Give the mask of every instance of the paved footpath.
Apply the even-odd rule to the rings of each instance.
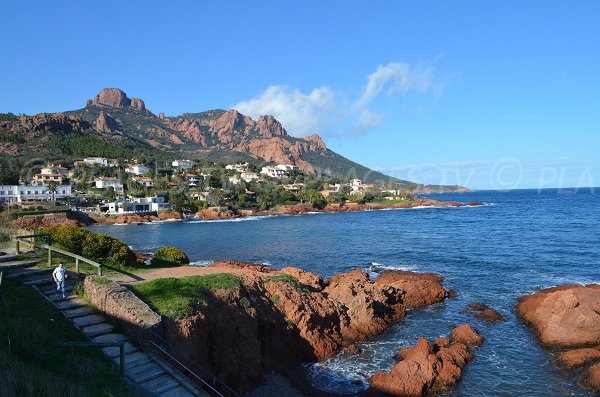
[[[69,276],[65,285],[66,293],[65,298],[58,294],[51,275],[53,269],[36,269],[32,268],[38,261],[26,260],[19,260],[13,256],[0,256],[0,270],[4,277],[16,279],[26,285],[30,285],[38,291],[64,314],[79,329],[93,342],[125,342],[125,372],[128,379],[155,395],[165,397],[181,397],[210,396],[206,392],[198,390],[196,386],[179,374],[160,358],[146,353],[130,342],[124,334],[115,331],[115,326],[109,322],[103,314],[90,308],[76,295],[72,293],[72,289],[77,279],[77,275],[69,272]],[[108,347],[101,350],[117,367],[120,359],[118,347]]]

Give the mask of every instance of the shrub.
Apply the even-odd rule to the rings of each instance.
[[[189,259],[183,251],[178,248],[170,246],[166,246],[156,250],[153,255],[152,260],[153,265],[157,264],[161,264],[180,265],[189,264]]]
[[[108,264],[120,267],[132,267],[137,264],[135,253],[124,243],[108,235],[93,233],[86,229],[70,225],[66,226],[50,227],[43,229],[43,232],[51,234],[52,243],[66,250],[104,264]]]

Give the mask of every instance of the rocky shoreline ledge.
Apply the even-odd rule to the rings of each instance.
[[[222,220],[242,218],[256,216],[285,215],[299,215],[309,213],[326,213],[366,211],[392,209],[405,209],[421,207],[447,207],[484,206],[483,202],[470,202],[462,203],[454,201],[447,202],[431,199],[419,198],[413,202],[388,204],[374,203],[360,204],[356,203],[332,204],[321,206],[315,206],[311,204],[283,205],[273,209],[264,211],[244,210],[233,210],[226,207],[210,207],[188,218],[195,220]],[[182,215],[176,212],[168,212],[155,215],[114,215],[92,214],[72,211],[67,213],[40,215],[27,215],[20,218],[15,221],[19,227],[28,228],[68,225],[86,226],[95,225],[131,224],[154,222],[177,221],[183,220]]]
[[[554,364],[558,367],[578,373],[579,385],[596,392],[600,392],[600,284],[592,284],[585,286],[577,284],[569,284],[542,290],[531,295],[520,298],[515,310],[518,316],[528,325],[536,331],[540,343],[551,350],[554,354]]]

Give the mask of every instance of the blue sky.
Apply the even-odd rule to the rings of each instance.
[[[102,87],[120,87],[131,96],[144,99],[149,110],[174,115],[190,111],[237,107],[246,114],[274,113],[293,136],[321,133],[330,148],[358,162],[404,178],[427,183],[456,183],[478,188],[526,188],[600,185],[600,31],[598,2],[414,1],[240,2],[96,2],[66,1],[58,2],[12,2],[4,5],[0,35],[4,38],[0,67],[0,111],[32,113],[78,109]]]

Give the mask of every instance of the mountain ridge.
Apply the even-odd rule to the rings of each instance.
[[[128,97],[124,91],[118,88],[104,88],[94,97],[86,101],[84,108],[58,113],[43,113],[33,116],[22,116],[13,121],[0,121],[0,131],[23,135],[29,140],[36,139],[41,143],[55,135],[78,136],[90,136],[113,143],[151,151],[156,150],[184,157],[227,160],[252,160],[264,163],[290,164],[305,172],[343,178],[359,178],[370,183],[399,183],[424,189],[424,185],[397,179],[369,169],[330,150],[320,136],[315,134],[302,138],[291,137],[280,122],[272,115],[260,115],[256,121],[234,109],[227,110],[217,109],[200,112],[187,112],[177,116],[165,116],[162,111],[156,115],[146,108],[145,102],[141,98]],[[19,152],[18,144],[0,142],[0,146],[9,154]],[[465,191],[469,189],[457,186],[435,187],[435,191]]]

